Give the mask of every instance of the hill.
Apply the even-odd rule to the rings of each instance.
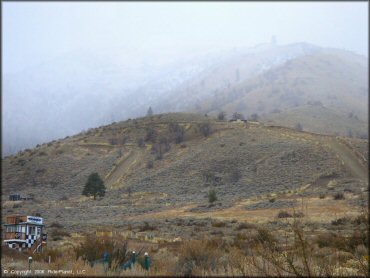
[[[323,132],[323,123],[331,128],[326,129],[326,133],[345,135],[351,134],[356,137],[367,137],[368,117],[367,107],[368,99],[368,71],[365,57],[353,54],[349,52],[332,49],[314,48],[309,48],[299,45],[278,47],[280,54],[273,52],[272,57],[284,57],[281,52],[301,49],[306,50],[299,55],[279,60],[278,64],[268,63],[264,70],[252,66],[263,65],[262,61],[257,59],[260,55],[268,61],[269,57],[265,52],[248,56],[211,72],[199,81],[194,81],[194,84],[181,89],[175,89],[179,92],[170,102],[170,107],[180,110],[184,109],[214,115],[221,111],[225,111],[230,117],[236,111],[247,117],[256,113],[260,119],[272,119],[279,125],[291,125],[292,118],[287,123],[286,118],[293,116],[302,121],[309,131],[316,132]],[[221,79],[219,73],[225,78],[226,85],[215,87]],[[240,65],[250,65],[249,72]],[[204,83],[213,85],[212,89],[205,87]],[[308,106],[313,109],[312,113],[305,113],[309,110]],[[168,105],[166,101],[162,101],[164,106]],[[234,77],[230,77],[230,73],[234,73]],[[313,121],[313,117],[321,120]]]
[[[368,141],[364,140],[319,135],[287,128],[265,126],[257,122],[252,123],[217,121],[213,118],[194,114],[169,113],[120,122],[92,129],[65,139],[56,140],[5,158],[2,162],[2,201],[5,215],[12,213],[32,214],[39,213],[45,217],[49,223],[55,219],[69,229],[79,231],[110,225],[117,227],[130,223],[139,225],[145,219],[174,219],[179,215],[201,218],[212,212],[212,217],[231,218],[248,216],[248,205],[253,212],[255,207],[278,209],[295,202],[300,198],[315,200],[321,195],[329,196],[339,192],[350,192],[345,207],[358,206],[361,202],[360,197],[367,186],[367,159],[361,155],[367,151]],[[88,176],[91,172],[98,172],[107,185],[106,197],[96,201],[80,195]],[[11,193],[34,196],[33,201],[21,201],[17,204],[6,200]],[[208,206],[207,196],[210,189],[215,189],[219,200],[215,206]],[[329,202],[340,215],[342,209]],[[272,204],[268,200],[272,198],[282,201]],[[235,212],[244,203],[246,208]],[[181,231],[174,230],[175,235]],[[330,214],[329,219],[335,216]]]
[[[235,112],[243,113],[246,117],[257,113],[261,120],[274,118],[276,112],[284,113],[291,109],[312,104],[321,105],[329,110],[318,116],[330,124],[332,134],[336,133],[363,137],[367,133],[368,69],[366,58],[346,51],[335,49],[328,49],[306,43],[297,43],[288,45],[263,44],[250,48],[245,48],[203,52],[194,50],[186,53],[167,53],[166,50],[144,52],[132,49],[103,49],[97,53],[81,52],[69,53],[25,70],[20,73],[4,76],[3,112],[3,154],[8,155],[44,142],[76,133],[89,128],[144,115],[150,105],[156,113],[179,112],[193,112],[214,115],[223,110],[227,112],[229,117]],[[312,121],[304,124],[311,131],[318,132],[322,129],[319,122]],[[331,116],[325,119],[332,112],[340,117],[340,121]],[[276,123],[284,126],[287,122],[283,120]],[[344,119],[350,115],[354,117],[349,121]],[[355,126],[350,131],[348,125]]]

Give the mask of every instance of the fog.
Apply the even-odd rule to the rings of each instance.
[[[172,91],[206,69],[231,57],[236,53],[250,53],[255,45],[269,42],[274,35],[278,44],[283,45],[299,42],[305,42],[323,47],[345,49],[361,55],[368,56],[368,2],[313,3],[305,2],[259,3],[237,2],[228,3],[208,2],[199,3],[185,2],[174,3],[156,2],[108,2],[74,3],[70,2],[50,3],[4,2],[2,20],[3,50],[2,56],[3,82],[3,107],[2,111],[3,127],[3,155],[14,153],[21,149],[76,133],[88,128],[145,114],[147,107],[163,99]]]

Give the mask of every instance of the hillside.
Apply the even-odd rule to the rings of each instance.
[[[348,52],[330,49],[312,48],[305,53],[288,59],[261,72],[254,69],[253,74],[244,74],[243,70],[239,70],[237,62],[233,64],[234,68],[222,67],[224,71],[235,72],[244,78],[236,82],[234,78],[229,77],[227,85],[220,87],[204,96],[207,89],[202,88],[203,80],[192,87],[188,87],[183,91],[186,96],[179,94],[173,99],[171,107],[179,110],[184,109],[215,115],[220,111],[225,111],[230,117],[235,112],[243,113],[246,117],[256,113],[260,118],[271,119],[279,125],[291,126],[292,117],[287,123],[286,118],[294,115],[296,122],[298,118],[302,121],[309,131],[316,132],[323,132],[322,122],[331,127],[325,132],[346,136],[350,133],[356,137],[367,137],[368,117],[368,90],[367,86],[368,80],[368,70],[365,58]],[[249,65],[254,63],[251,57],[247,56],[241,63]],[[213,72],[208,75],[206,80],[213,78],[217,81],[217,73]],[[313,108],[312,114],[307,113],[307,105],[321,107]],[[320,119],[320,121],[312,121],[312,117]],[[253,59],[259,56],[253,55]],[[261,66],[261,60],[257,65]],[[186,99],[185,103],[180,99]]]
[[[248,214],[248,205],[252,211],[259,207],[268,209],[271,204],[273,211],[285,206],[287,198],[292,205],[300,198],[314,199],[323,194],[329,196],[339,192],[349,194],[343,208],[361,205],[361,193],[367,188],[367,161],[360,156],[367,151],[368,141],[364,140],[317,135],[281,127],[269,127],[254,121],[247,126],[243,123],[219,121],[201,115],[174,113],[136,119],[95,128],[68,138],[57,140],[3,159],[2,164],[2,190],[3,216],[11,213],[32,214],[41,213],[49,224],[55,219],[69,229],[79,231],[100,227],[104,224],[117,226],[142,223],[140,219],[176,218],[177,213],[189,217],[206,217],[207,213],[212,212],[212,217],[231,218],[237,217],[240,212],[230,213],[243,204],[247,205],[243,211]],[[96,171],[104,178],[107,188],[106,196],[95,201],[80,194],[89,174]],[[6,200],[11,193],[34,196],[34,201],[21,201],[17,204]],[[212,187],[216,190],[219,201],[216,206],[208,207],[207,194]],[[147,137],[148,127],[157,132],[157,142],[146,141],[144,145],[139,146],[138,141]],[[183,142],[175,144],[176,124],[184,131]],[[212,131],[210,135],[204,136],[202,130],[209,125]],[[330,202],[338,215],[343,210]],[[280,202],[272,204],[267,201],[273,197]],[[153,213],[158,215],[153,218],[149,217]],[[149,160],[154,164],[148,167]],[[329,214],[329,219],[336,216]],[[181,231],[174,230],[175,235]],[[160,149],[162,157],[158,156]]]
[[[347,136],[349,132],[356,137],[366,137],[368,122],[367,104],[368,100],[368,67],[366,58],[346,51],[335,49],[328,49],[306,43],[297,43],[287,45],[263,44],[254,47],[224,50],[194,51],[179,53],[173,50],[142,51],[128,48],[110,49],[103,49],[97,53],[78,51],[66,54],[18,73],[4,76],[3,110],[3,155],[15,154],[19,150],[32,147],[47,141],[77,133],[83,130],[121,120],[143,116],[150,105],[156,113],[179,112],[192,112],[215,115],[220,111],[227,111],[229,118],[235,112],[243,113],[247,117],[257,112],[261,120],[274,118],[277,112],[282,113],[281,118],[293,108],[302,107],[303,114],[298,117],[306,117],[304,106],[312,104],[329,108],[317,116],[332,127],[330,133]],[[311,121],[303,125],[310,131],[321,132],[323,126],[319,122]],[[291,126],[284,120],[279,120],[277,124]],[[335,120],[333,113],[342,120]],[[354,117],[350,120],[345,119],[350,115]],[[350,132],[349,125],[354,126]]]

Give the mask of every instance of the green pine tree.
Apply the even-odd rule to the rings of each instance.
[[[106,189],[103,181],[98,174],[99,173],[93,173],[91,174],[90,174],[83,190],[82,195],[89,196],[94,196],[94,201],[96,198],[96,196],[101,196],[102,198],[105,194],[105,191]]]

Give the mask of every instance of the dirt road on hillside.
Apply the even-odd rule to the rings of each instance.
[[[369,171],[359,160],[350,148],[349,148],[344,144],[338,141],[337,139],[333,138],[326,137],[326,138],[321,139],[321,142],[326,145],[334,151],[340,158],[344,164],[344,165],[350,172],[353,176],[362,180],[366,182],[368,181],[368,171]]]
[[[133,150],[129,150],[127,154],[125,154],[123,158],[121,158],[117,165],[109,174],[106,178],[105,181],[107,188],[111,188],[119,185],[120,182],[124,176],[128,174],[133,165],[137,163],[139,161],[139,157],[138,153]]]

